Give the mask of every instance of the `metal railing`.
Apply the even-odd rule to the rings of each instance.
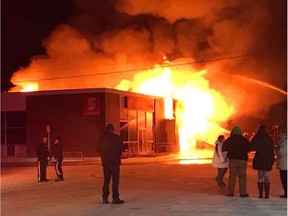
[[[139,141],[124,141],[124,144],[127,145],[127,151],[123,153],[122,157],[131,157],[139,155],[145,155],[154,154],[171,152],[173,150],[173,146],[172,143],[168,142],[160,142],[154,143],[154,141],[150,140],[149,141],[147,140],[145,144],[140,144]]]
[[[124,155],[129,157],[130,156],[136,156],[134,155],[138,154],[139,148],[139,142],[137,141],[125,141],[124,144],[127,145],[128,149],[126,153],[124,153]]]
[[[83,152],[63,152],[64,161],[65,160],[83,160]]]
[[[156,142],[155,145],[155,153],[158,154],[156,153],[161,153],[170,152],[172,149],[172,143],[168,142]]]

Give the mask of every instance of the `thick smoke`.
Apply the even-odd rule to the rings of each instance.
[[[237,115],[255,115],[287,97],[286,95],[253,81],[260,80],[286,90],[287,79],[286,74],[286,4],[284,0],[264,0],[260,1],[232,0],[203,1],[193,0],[136,0],[103,1],[87,0],[83,1],[77,0],[75,4],[75,13],[67,22],[57,27],[43,43],[46,49],[47,55],[33,57],[29,66],[14,73],[12,82],[20,85],[19,81],[37,81],[40,90],[53,89],[82,88],[107,87],[113,88],[123,80],[132,80],[134,75],[161,63],[164,53],[172,63],[178,59],[190,59],[187,63],[191,63],[196,69],[207,69],[205,77],[210,82],[210,86],[221,93],[233,107],[246,107],[237,111]],[[19,91],[16,86],[12,91]]]

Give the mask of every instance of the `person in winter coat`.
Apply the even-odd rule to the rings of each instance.
[[[280,133],[280,137],[277,148],[277,162],[279,170],[281,182],[284,190],[284,195],[280,196],[282,198],[287,198],[287,131],[281,131]]]
[[[46,173],[48,163],[51,158],[51,156],[48,147],[48,140],[47,136],[43,136],[42,141],[38,143],[36,150],[37,160],[38,160],[37,164],[38,182],[41,182],[48,181],[47,176],[47,171]]]
[[[54,156],[55,162],[54,166],[55,168],[57,179],[55,179],[56,182],[64,180],[62,167],[63,155],[62,137],[61,136],[57,136],[55,140],[55,142],[53,146],[52,147],[52,155]]]
[[[112,195],[113,199],[112,204],[122,204],[125,202],[119,198],[119,189],[118,191],[119,183],[120,169],[122,152],[124,152],[126,148],[120,136],[115,133],[114,126],[111,124],[106,125],[106,129],[98,141],[97,150],[99,154],[100,152],[103,169],[104,181],[102,191],[103,204],[108,204],[109,188],[109,183],[112,176]]]
[[[223,143],[222,150],[223,152],[227,151],[227,156],[229,160],[229,167],[228,190],[228,196],[232,197],[233,195],[234,197],[234,191],[236,182],[236,178],[238,175],[239,181],[239,185],[240,197],[248,197],[246,185],[246,173],[248,157],[248,152],[250,151],[251,145],[251,144],[242,134],[241,128],[237,126],[235,126],[232,130],[230,134],[230,137]]]
[[[228,165],[227,152],[222,152],[222,146],[225,140],[225,139],[224,135],[219,135],[219,136],[216,142],[215,143],[215,147],[213,156],[212,161],[212,166],[217,168],[217,175],[215,178],[215,179],[218,184],[218,186],[226,186],[226,185],[223,180],[224,176],[228,170]]]
[[[256,152],[255,153],[253,160],[252,168],[258,172],[258,184],[259,198],[263,198],[263,188],[264,186],[265,194],[265,198],[269,198],[270,185],[269,176],[269,171],[273,169],[272,168],[274,163],[274,146],[272,138],[269,134],[266,127],[267,126],[261,125],[258,130],[257,132],[251,141],[251,150]]]

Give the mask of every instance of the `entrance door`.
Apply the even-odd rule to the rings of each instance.
[[[151,152],[151,147],[149,143],[147,143],[147,139],[146,128],[142,128],[144,129],[138,129],[138,135],[139,149],[139,153],[142,154],[146,154]]]

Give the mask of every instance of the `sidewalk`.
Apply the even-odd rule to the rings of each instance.
[[[1,160],[1,167],[10,167],[17,166],[15,167],[28,166],[33,166],[37,163],[37,159],[36,157],[32,158],[22,157],[2,157]],[[129,162],[144,163],[146,163],[150,161],[157,162],[155,161],[168,160],[176,160],[174,155],[170,155],[164,154],[166,155],[162,155],[158,154],[160,155],[145,155],[134,157],[135,156],[125,157],[121,158],[124,160],[129,159]],[[101,165],[101,158],[99,157],[83,157],[83,159],[69,158],[64,158],[63,163],[64,165],[87,164],[96,164],[100,163]],[[49,162],[50,165],[53,164],[53,159],[52,157],[52,161]],[[142,158],[146,158],[145,161],[141,160]]]
[[[85,164],[64,164],[63,168],[65,180],[61,182],[53,182],[55,175],[53,166],[48,167],[48,177],[52,180],[44,183],[38,183],[36,177],[36,166],[12,167],[2,167],[1,184],[1,215],[10,216],[32,216],[36,215],[47,216],[67,215],[72,216],[86,216],[94,215],[107,216],[111,215],[124,216],[134,215],[141,216],[147,215],[168,216],[205,215],[274,215],[287,215],[287,199],[281,199],[282,189],[278,172],[275,167],[270,173],[271,189],[270,199],[259,199],[257,189],[257,172],[252,170],[250,161],[247,172],[248,190],[250,197],[240,199],[237,184],[234,197],[227,197],[226,188],[219,188],[214,181],[216,170],[209,164],[179,164],[178,160],[170,156],[129,158],[122,160],[120,183],[120,197],[126,201],[123,205],[115,205],[111,204],[105,205],[101,203],[102,175],[102,169],[100,160]],[[227,183],[228,174],[225,179]]]

